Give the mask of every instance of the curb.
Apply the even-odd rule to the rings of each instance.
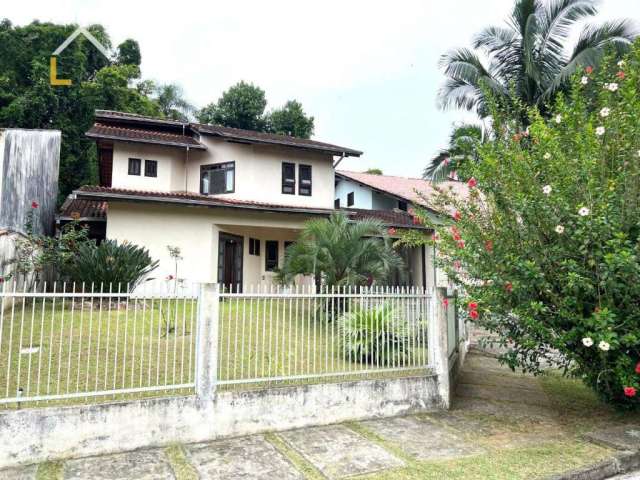
[[[573,470],[559,475],[555,475],[547,478],[547,480],[604,480],[619,474],[630,473],[640,468],[640,452],[623,452],[606,461],[580,469]]]

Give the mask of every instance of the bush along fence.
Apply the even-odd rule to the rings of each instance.
[[[11,439],[12,450],[0,455],[0,465],[20,463],[22,457],[33,459],[34,451],[45,458],[138,448],[147,445],[200,440],[369,417],[449,407],[449,350],[446,303],[440,291],[401,287],[347,287],[341,288],[221,286],[214,284],[187,285],[176,282],[146,282],[130,292],[126,285],[44,284],[28,287],[5,281],[0,296],[0,441]],[[124,424],[137,435],[123,435]],[[83,433],[65,436],[69,427]]]

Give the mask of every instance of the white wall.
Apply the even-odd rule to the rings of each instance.
[[[121,188],[160,191],[185,191],[185,167],[186,149],[156,145],[118,142],[114,142],[113,155],[112,188]],[[128,158],[141,158],[141,175],[128,175]],[[145,177],[144,172],[144,160],[154,160],[158,162],[157,169],[157,177]]]
[[[373,209],[372,196],[372,192],[369,188],[361,186],[357,183],[341,179],[340,179],[335,189],[335,199],[340,199],[340,208],[348,208],[347,197],[349,193],[354,192],[354,205],[350,206],[350,208],[366,209]]]
[[[376,210],[392,210],[398,207],[398,200],[392,197],[373,191],[372,192],[372,208]]]

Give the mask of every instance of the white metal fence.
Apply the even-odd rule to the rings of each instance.
[[[362,287],[324,288],[318,291],[312,286],[285,289],[271,286],[230,289],[219,295],[223,300],[220,307],[219,319],[217,384],[222,385],[287,383],[304,380],[311,381],[331,377],[374,377],[422,371],[429,365],[427,328],[431,298],[424,289],[413,287]]]
[[[9,281],[3,283],[0,293],[0,406],[81,402],[103,398],[126,398],[157,395],[202,393],[202,387],[209,392],[218,387],[230,389],[297,383],[421,374],[432,365],[428,324],[434,313],[433,296],[420,288],[388,287],[354,288],[314,288],[250,287],[223,289],[180,285],[173,282],[147,282],[130,293],[126,285],[42,284],[28,288]]]
[[[0,404],[64,401],[102,397],[117,398],[125,394],[147,395],[173,391],[186,393],[194,391],[196,298],[183,295],[171,284],[146,284],[131,295],[126,285],[40,284],[29,287],[5,280],[0,297]]]

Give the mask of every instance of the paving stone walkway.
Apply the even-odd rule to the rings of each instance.
[[[456,459],[485,454],[492,449],[502,449],[536,445],[556,439],[568,438],[549,407],[549,400],[536,379],[514,374],[499,366],[494,359],[481,355],[469,355],[459,379],[453,408],[449,411],[302,429],[267,435],[258,435],[176,447],[180,453],[177,457],[167,449],[151,449],[119,454],[70,460],[58,467],[56,480],[114,480],[211,479],[240,480],[261,479],[294,480],[307,478],[310,470],[315,477],[336,480],[358,475],[388,472],[392,479],[394,469],[402,469],[407,463]],[[53,477],[43,475],[44,466],[30,466],[25,468],[0,471],[0,480],[48,480]],[[634,431],[621,431],[608,436],[627,443],[639,440]]]

